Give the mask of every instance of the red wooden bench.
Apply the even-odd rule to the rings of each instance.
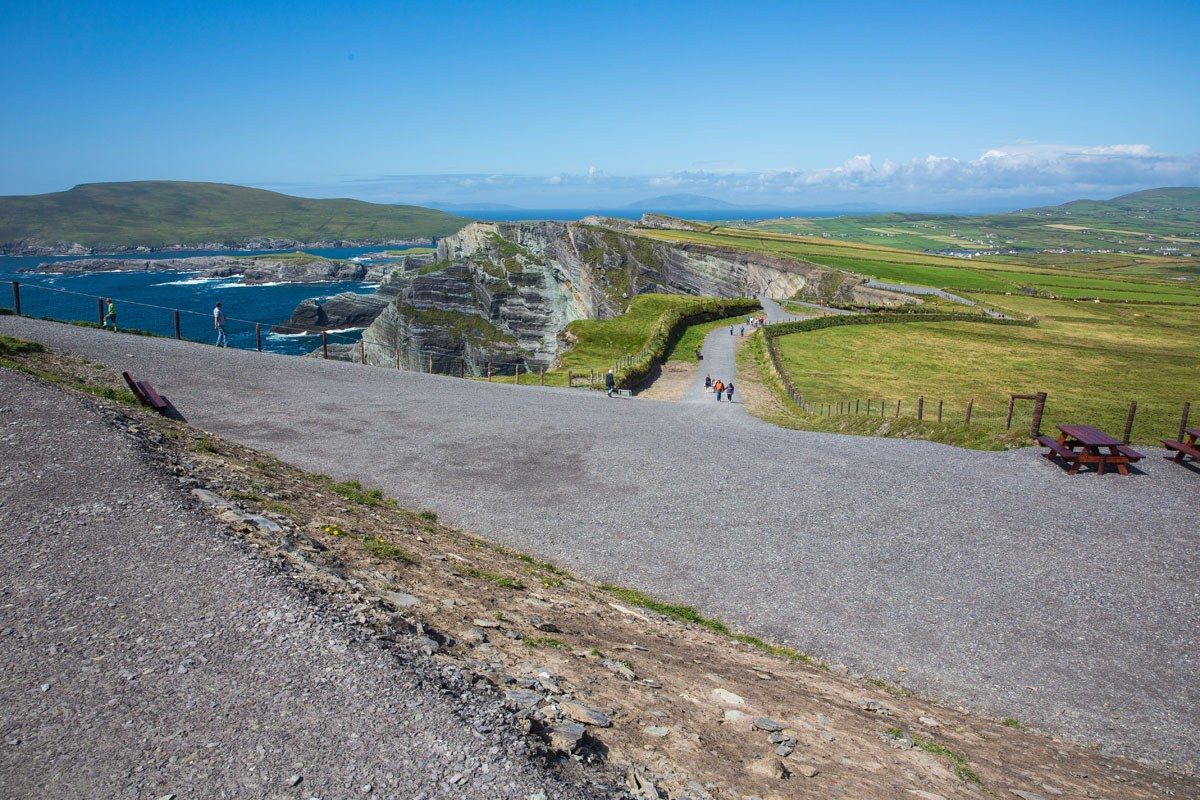
[[[1187,441],[1169,440],[1161,440],[1168,450],[1175,451],[1175,455],[1169,455],[1165,457],[1171,459],[1176,463],[1184,463],[1185,458],[1189,457],[1195,462],[1200,460],[1200,448],[1197,441],[1200,436],[1200,428],[1188,428],[1185,432]]]
[[[137,399],[142,403],[150,407],[160,414],[166,415],[170,406],[147,381],[136,381],[129,372],[125,371],[122,376]]]

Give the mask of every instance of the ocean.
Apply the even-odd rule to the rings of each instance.
[[[0,306],[12,307],[11,281],[20,281],[22,314],[68,321],[97,322],[97,295],[115,300],[118,326],[174,337],[174,310],[179,310],[182,337],[205,342],[215,339],[210,314],[218,298],[229,320],[227,328],[231,347],[251,349],[257,347],[254,323],[260,323],[263,349],[286,354],[306,354],[320,346],[321,335],[283,335],[268,332],[271,326],[285,322],[299,303],[308,298],[323,299],[345,291],[373,294],[375,285],[359,282],[240,284],[233,278],[203,279],[196,273],[165,271],[102,272],[77,275],[18,272],[45,263],[97,257],[142,259],[216,255],[248,255],[265,254],[276,251],[168,251],[82,257],[0,256]],[[378,246],[367,248],[312,249],[305,251],[325,257],[344,259],[387,249],[395,250],[407,248]],[[330,342],[352,343],[361,337],[361,328],[331,333]]]

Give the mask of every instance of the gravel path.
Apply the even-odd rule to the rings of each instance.
[[[0,735],[0,796],[7,798],[207,797],[340,798],[526,797],[543,789],[551,798],[584,798],[584,791],[564,788],[514,751],[514,736],[496,729],[491,707],[478,699],[445,697],[372,645],[355,641],[342,624],[319,614],[280,578],[237,549],[208,519],[182,506],[179,493],[143,464],[118,431],[72,397],[0,368],[0,546]]]
[[[857,438],[779,429],[749,416],[690,403],[613,402],[600,393],[495,384],[112,334],[33,320],[0,317],[0,331],[43,341],[149,378],[195,424],[315,470],[380,486],[404,505],[436,509],[448,521],[597,578],[642,588],[765,636],[950,701],[1121,751],[1196,769],[1200,750],[1200,604],[1196,493],[1200,475],[1152,456],[1141,476],[1068,476],[1027,449],[1005,453],[972,452],[920,441]]]

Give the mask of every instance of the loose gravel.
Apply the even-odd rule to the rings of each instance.
[[[1195,473],[1151,455],[1141,476],[1069,476],[1028,449],[1003,453],[970,452],[928,442],[861,438],[779,429],[742,413],[714,413],[717,404],[609,401],[602,393],[495,384],[111,334],[39,321],[0,316],[0,331],[61,347],[148,379],[193,423],[310,469],[379,486],[406,506],[436,510],[447,521],[599,579],[632,585],[786,644],[949,701],[1122,752],[1197,770],[1200,750],[1200,606]]]
[[[239,550],[210,519],[189,508],[180,490],[143,462],[119,432],[78,399],[0,368],[0,594],[0,796],[6,798],[209,797],[582,798],[600,795],[566,784],[531,760],[516,732],[507,728],[494,700],[468,695],[451,696],[306,599],[260,561]]]

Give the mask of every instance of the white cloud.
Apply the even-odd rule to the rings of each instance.
[[[846,203],[861,203],[900,209],[1014,207],[1039,201],[1054,202],[1085,197],[1101,198],[1157,186],[1200,185],[1200,153],[1172,154],[1157,152],[1146,144],[1072,145],[1020,142],[987,149],[974,159],[932,155],[900,162],[885,159],[878,163],[871,154],[853,155],[837,167],[736,172],[726,169],[697,169],[654,175],[630,176],[610,175],[593,165],[582,174],[531,175],[493,174],[443,175],[397,175],[308,188],[311,196],[344,196],[348,189],[354,196],[381,202],[504,202],[531,208],[580,208],[613,207],[662,193],[696,193],[739,204],[812,209]]]

